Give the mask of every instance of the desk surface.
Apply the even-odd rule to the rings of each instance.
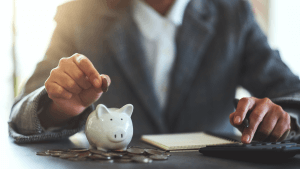
[[[90,169],[97,168],[126,168],[130,169],[135,168],[141,169],[150,168],[207,168],[211,169],[220,168],[240,169],[241,168],[245,169],[252,168],[268,168],[272,169],[277,168],[299,168],[300,164],[300,155],[297,155],[293,158],[280,162],[274,161],[274,163],[264,163],[226,159],[204,156],[198,152],[182,152],[172,153],[168,160],[164,161],[152,161],[154,162],[149,164],[129,163],[121,163],[103,164],[92,161],[70,161],[49,156],[37,156],[35,153],[39,151],[44,151],[48,149],[54,149],[61,148],[65,149],[69,148],[84,147],[88,149],[89,145],[84,134],[83,133],[79,133],[67,139],[53,142],[49,142],[25,144],[15,144],[11,138],[1,138],[7,140],[2,144],[0,156],[1,160],[0,166],[4,165],[7,168],[36,168],[41,169],[45,168],[50,169],[54,169],[58,168],[62,169],[66,168],[81,169],[86,168]],[[140,141],[139,138],[134,138],[130,144],[132,146],[153,147]]]

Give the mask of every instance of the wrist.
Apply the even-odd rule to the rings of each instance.
[[[50,127],[61,127],[65,125],[71,118],[72,120],[72,116],[69,115],[64,113],[53,101],[51,103],[47,105],[44,109],[38,116],[39,120],[40,120],[41,124],[44,129],[48,129]]]

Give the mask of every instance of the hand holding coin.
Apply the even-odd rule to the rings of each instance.
[[[86,108],[99,99],[103,92],[106,92],[111,82],[109,76],[105,75],[100,75],[93,65],[91,61],[85,56],[80,54],[75,54],[70,57],[60,59],[59,63],[57,67],[51,70],[50,75],[45,83],[45,88],[48,94],[48,97],[53,101],[47,109],[49,111],[45,111],[39,114],[39,118],[41,123],[44,128],[60,126],[65,124],[69,119],[78,115],[83,112]]]

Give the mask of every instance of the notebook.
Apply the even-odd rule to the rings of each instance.
[[[204,147],[208,145],[217,145],[226,144],[237,143],[237,141],[225,138],[223,138],[204,132],[198,132],[194,133],[188,133],[170,134],[150,135],[142,135],[141,140],[145,142],[150,144],[167,151],[171,151],[190,150],[197,150],[202,147]]]

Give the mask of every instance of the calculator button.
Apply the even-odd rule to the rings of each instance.
[[[272,144],[281,144],[281,142],[272,142]]]
[[[252,146],[261,146],[263,144],[259,143],[251,143]]]

